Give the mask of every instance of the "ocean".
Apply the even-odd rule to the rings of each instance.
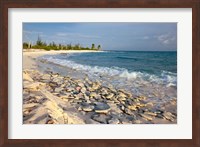
[[[106,86],[111,85],[116,88],[122,88],[127,90],[131,92],[135,95],[144,95],[150,98],[148,100],[154,100],[161,103],[169,100],[172,98],[177,97],[177,52],[167,51],[160,52],[156,51],[104,51],[102,52],[96,52],[74,53],[64,54],[50,55],[46,55],[40,58],[58,66],[63,67],[59,69],[63,69],[67,76],[70,74],[84,77],[86,76],[93,81],[98,80]]]

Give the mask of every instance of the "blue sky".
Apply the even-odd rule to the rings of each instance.
[[[47,43],[49,43],[53,41],[57,43],[66,44],[76,44],[78,43],[85,47],[91,47],[92,42],[96,45],[101,45],[103,50],[122,50],[145,51],[177,51],[177,23],[23,23],[23,42],[30,42],[35,43],[39,35],[41,39]]]

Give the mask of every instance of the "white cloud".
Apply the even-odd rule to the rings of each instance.
[[[143,39],[146,40],[150,39],[150,37],[148,36],[144,36]]]
[[[43,32],[34,31],[24,30],[23,29],[23,33],[28,34],[43,34]]]
[[[155,37],[159,40],[157,41],[159,41],[163,44],[167,45],[173,43],[175,40],[176,42],[176,37],[174,35],[170,34],[163,34]]]
[[[63,37],[61,36],[67,36],[69,34],[65,33],[58,33],[55,35]]]
[[[55,34],[57,35],[55,36],[62,37],[72,37],[85,38],[92,38],[90,39],[95,38],[102,38],[98,36],[88,35],[87,35],[76,33],[65,33],[59,32]]]
[[[169,44],[170,42],[170,40],[163,40],[164,45],[165,44]]]

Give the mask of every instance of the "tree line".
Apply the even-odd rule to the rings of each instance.
[[[91,46],[91,48],[87,47],[84,47],[79,44],[71,45],[73,44],[62,45],[64,44],[57,44],[54,42],[52,42],[48,44],[47,43],[42,41],[40,37],[38,37],[38,40],[37,40],[35,45],[30,44],[32,43],[23,42],[23,49],[38,49],[53,50],[101,50],[101,45],[95,46],[94,42]]]

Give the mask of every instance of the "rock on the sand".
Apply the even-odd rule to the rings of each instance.
[[[119,119],[115,118],[110,119],[112,120],[108,120],[108,123],[111,124],[119,124],[120,123]]]
[[[150,116],[145,114],[140,114],[142,117],[149,121],[152,121],[154,119]]]
[[[174,121],[174,117],[173,119],[174,115],[172,113],[168,112],[164,112],[163,115],[167,120]]]
[[[98,95],[94,92],[91,92],[90,95],[91,98],[96,97]]]
[[[51,76],[52,75],[46,74],[45,73],[42,77],[43,80],[50,80]]]
[[[30,81],[32,82],[33,80],[29,75],[27,72],[23,72],[23,80]]]
[[[108,99],[109,99],[113,98],[114,94],[112,93],[111,93],[105,97]]]
[[[57,89],[56,87],[54,91],[59,93],[59,92],[63,90],[63,88],[62,87],[58,87]]]
[[[124,111],[126,114],[131,115],[133,114],[131,110],[127,108],[125,108]]]
[[[91,118],[96,121],[102,123],[107,124],[107,122],[110,118],[111,117],[104,114],[94,114],[94,116],[93,114]]]
[[[38,91],[40,88],[41,87],[47,84],[39,82],[34,82],[36,83],[27,84],[25,85],[24,83],[24,88],[27,89],[34,91]]]
[[[93,111],[94,107],[93,105],[84,105],[83,107],[82,105],[82,110],[88,112]]]
[[[123,98],[128,97],[123,93],[121,91],[118,95],[118,96]]]
[[[95,112],[100,113],[108,113],[110,109],[110,106],[108,104],[101,102],[97,102],[95,108]]]

